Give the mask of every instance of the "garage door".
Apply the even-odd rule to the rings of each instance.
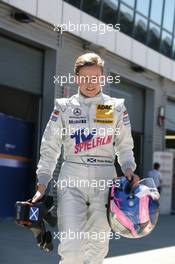
[[[132,126],[132,130],[138,132],[142,133],[144,129],[143,127],[144,111],[144,90],[135,86],[132,84],[122,81],[121,82],[119,85],[111,85],[110,88],[110,95],[114,97],[120,98],[124,98],[125,100],[125,105],[129,114]]]
[[[43,55],[42,51],[12,40],[4,37],[0,37],[0,67],[1,71],[0,78],[0,84],[3,86],[7,86],[36,94],[41,94],[42,85],[42,81]]]
[[[125,105],[129,114],[131,122],[132,130],[132,134],[134,142],[134,154],[137,166],[136,171],[137,174],[142,175],[143,173],[143,140],[144,125],[143,127],[144,119],[144,90],[141,88],[137,87],[130,83],[126,82],[122,80],[122,82],[118,85],[110,85],[110,95],[117,98],[124,98],[125,100]],[[117,158],[116,161],[116,165],[117,173],[118,175],[122,175],[122,173],[119,164],[118,166]]]

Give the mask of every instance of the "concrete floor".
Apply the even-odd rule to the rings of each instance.
[[[121,238],[118,240],[114,239],[110,241],[110,250],[108,255],[103,264],[128,264],[126,263],[133,264],[139,263],[144,264],[148,263],[151,264],[175,264],[175,215],[161,215],[157,226],[153,232],[148,236],[144,238],[140,239],[133,240]],[[50,253],[45,253],[40,250],[36,245],[35,240],[31,232],[22,227],[18,226],[11,220],[0,220],[0,264],[46,264],[53,263],[58,264],[59,257],[57,256],[58,239],[54,239],[54,251]],[[58,231],[55,229],[50,229],[53,233]]]

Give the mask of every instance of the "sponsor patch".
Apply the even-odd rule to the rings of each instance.
[[[106,120],[98,119],[94,119],[95,124],[96,123],[103,124],[112,124],[113,122],[113,120]]]
[[[73,109],[73,114],[76,116],[80,116],[82,114],[82,110],[79,108],[77,107]]]
[[[69,116],[69,119],[75,119],[73,120],[78,119],[86,119],[88,117],[84,116],[75,116],[77,117],[73,116]]]
[[[130,125],[130,121],[129,116],[127,111],[126,111],[124,112],[123,113],[123,122],[125,126],[128,125]]]
[[[74,153],[77,154],[84,151],[88,151],[89,150],[103,145],[110,144],[111,144],[112,140],[112,135],[107,135],[109,136],[102,137],[100,136],[92,138],[88,140],[82,141],[78,144],[77,143],[74,147]]]
[[[81,124],[84,123],[82,124],[86,123],[86,119],[80,119],[76,120],[69,120],[69,124]]]
[[[94,163],[96,163],[96,158],[94,158],[90,157],[92,158],[87,158],[87,162]]]
[[[105,137],[98,136],[96,137],[95,135],[97,131],[95,127],[90,134],[85,134],[85,130],[84,128],[80,128],[82,129],[78,129],[74,134],[73,133],[70,137],[75,140],[74,153],[75,154],[77,154],[81,152],[90,150],[90,149],[98,147],[103,145],[110,144],[111,144],[112,140],[112,135],[104,136]]]
[[[112,105],[106,105],[98,104],[100,105],[96,105],[96,118],[113,118],[113,109]]]
[[[53,112],[50,119],[52,119],[50,120],[56,122],[58,118],[59,114],[59,111],[56,110],[54,111]]]
[[[104,163],[113,164],[113,160],[101,159],[99,159],[91,157],[89,158],[87,158],[87,162],[92,163],[97,163],[101,164]]]

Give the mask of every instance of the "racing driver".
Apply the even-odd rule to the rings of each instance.
[[[114,161],[116,154],[124,175],[130,180],[137,181],[139,177],[134,174],[136,166],[133,151],[133,142],[129,117],[124,104],[124,99],[113,98],[103,93],[101,82],[103,75],[104,62],[99,55],[92,53],[86,53],[77,58],[74,67],[76,82],[78,85],[78,93],[69,98],[62,98],[56,99],[55,107],[52,113],[42,138],[40,153],[41,154],[36,171],[38,180],[37,187],[37,191],[32,201],[35,202],[42,198],[44,194],[48,184],[51,179],[59,157],[61,152],[61,146],[64,145],[64,161],[61,168],[57,184],[58,202],[57,212],[60,241],[58,249],[58,253],[61,257],[60,263],[65,264],[102,264],[105,256],[107,255],[109,246],[109,236],[102,240],[99,234],[109,234],[110,228],[107,219],[106,210],[108,199],[109,182],[116,176]],[[100,181],[106,182],[104,188],[100,188]]]

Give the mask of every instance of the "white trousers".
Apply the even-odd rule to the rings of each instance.
[[[112,165],[90,165],[73,163],[65,161],[62,166],[59,177],[57,186],[58,188],[58,207],[57,211],[58,221],[58,227],[60,239],[60,243],[58,249],[58,253],[61,257],[60,264],[102,264],[104,259],[108,252],[109,246],[110,226],[109,226],[106,213],[108,200],[108,193],[111,181],[115,175],[115,167]]]

